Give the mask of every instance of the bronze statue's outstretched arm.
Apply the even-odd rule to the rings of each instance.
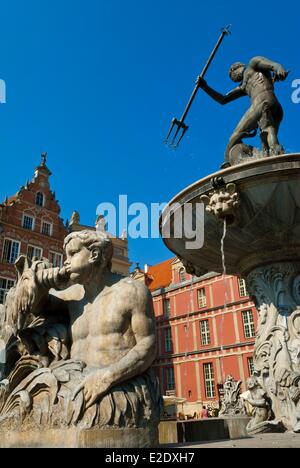
[[[252,58],[248,66],[258,71],[260,71],[264,72],[269,71],[274,73],[277,80],[285,80],[288,75],[289,72],[285,70],[283,66],[282,65],[278,63],[261,56],[257,56],[253,58]]]
[[[199,77],[198,76],[197,82],[198,86],[204,90],[205,92],[217,102],[222,105],[224,105],[246,95],[246,94],[242,87],[240,86],[237,87],[225,95],[222,94],[211,88],[203,78]]]

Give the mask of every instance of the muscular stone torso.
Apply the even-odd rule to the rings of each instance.
[[[74,360],[82,361],[89,367],[103,368],[110,365],[117,361],[127,354],[136,344],[135,338],[131,326],[131,306],[128,302],[128,295],[126,299],[126,285],[122,281],[112,286],[105,288],[95,300],[93,303],[87,302],[82,293],[82,289],[79,285],[75,294],[78,298],[69,302],[68,306],[70,315],[70,331],[72,342],[71,353],[70,357]],[[127,301],[128,307],[125,306]]]

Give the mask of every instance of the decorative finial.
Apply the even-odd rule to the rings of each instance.
[[[46,165],[47,156],[47,152],[43,153],[41,155],[42,160],[41,165],[44,166]]]
[[[96,223],[95,222],[96,229],[97,231],[106,232],[106,221],[104,216],[100,214],[101,215],[97,216]]]
[[[78,212],[76,211],[75,210],[72,214],[71,219],[69,224],[70,226],[74,224],[75,224],[79,225],[80,223],[80,216]]]

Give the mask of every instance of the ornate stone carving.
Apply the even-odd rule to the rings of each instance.
[[[213,214],[219,218],[225,218],[234,215],[234,209],[238,207],[240,202],[238,193],[236,187],[235,183],[230,183],[225,186],[219,188],[211,192],[207,195],[202,195],[200,198],[202,202],[206,205],[206,211]]]
[[[112,441],[113,447],[122,446],[126,429],[137,430],[131,436],[131,446],[141,446],[141,436],[146,446],[155,446],[158,442],[157,436],[161,399],[158,385],[153,373],[149,369],[156,355],[155,326],[151,296],[145,285],[128,278],[117,281],[110,271],[113,249],[111,240],[106,234],[92,231],[81,231],[70,234],[64,242],[67,259],[63,268],[50,268],[48,263],[41,261],[31,263],[21,257],[17,264],[19,277],[16,287],[11,289],[7,297],[5,309],[5,321],[0,338],[6,343],[6,360],[3,379],[0,385],[0,432],[9,430],[14,432],[55,429],[120,429],[120,436]],[[98,432],[97,446],[107,446],[108,441],[102,441]]]
[[[278,432],[283,430],[283,426],[279,422],[275,420],[271,408],[271,402],[266,393],[261,387],[256,377],[252,375],[247,381],[247,387],[250,394],[247,399],[250,404],[253,408],[252,420],[248,423],[247,430],[250,435],[267,432]]]
[[[297,288],[297,282],[299,277],[300,267],[299,262],[274,263],[274,264],[253,270],[246,279],[249,292],[255,297],[259,313],[259,319],[254,354],[255,376],[260,387],[270,402],[270,407],[273,412],[273,426],[283,427],[300,433],[300,307]],[[262,426],[262,432],[266,428]]]
[[[241,381],[236,381],[232,375],[228,375],[225,380],[223,387],[223,393],[221,409],[219,415],[220,416],[238,416],[246,414],[243,402],[240,397],[241,385]]]

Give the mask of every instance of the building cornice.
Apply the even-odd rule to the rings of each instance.
[[[223,305],[215,306],[211,308],[199,309],[195,311],[182,314],[182,315],[173,316],[169,317],[165,317],[164,315],[157,316],[155,317],[157,321],[161,323],[166,322],[172,322],[181,319],[190,318],[198,314],[210,313],[213,312],[218,311],[222,312],[225,308],[228,309],[238,305],[242,305],[246,304],[250,302],[252,305],[248,307],[255,307],[254,303],[253,303],[249,297],[248,298],[242,299],[238,301],[231,302],[226,305],[227,306]],[[228,310],[228,312],[233,312],[232,310]]]
[[[17,226],[6,222],[1,220],[1,224],[9,227],[10,229],[15,230],[22,231],[22,233],[26,233],[28,236],[28,234],[37,235],[38,237],[42,237],[43,239],[52,240],[54,241],[61,242],[61,239],[54,236],[47,236],[39,232],[38,232],[31,230],[24,229],[22,226]],[[0,236],[5,237],[5,231],[4,231],[0,233]]]
[[[228,345],[211,347],[209,348],[193,350],[193,351],[179,353],[173,354],[170,353],[162,354],[156,357],[156,361],[158,360],[173,359],[187,356],[191,356],[199,354],[211,353],[215,353],[219,351],[227,350],[232,349],[239,347],[253,346],[255,342],[255,338],[254,337],[253,341],[242,342]],[[219,357],[215,355],[213,356],[207,356],[208,358],[215,357]]]
[[[151,291],[152,296],[154,297],[171,292],[175,291],[176,290],[186,288],[190,286],[192,286],[212,278],[221,276],[221,274],[219,273],[211,272],[199,277],[195,278],[192,280],[188,280],[184,282],[173,284],[171,284],[165,288],[160,288],[153,291]],[[233,275],[228,275],[231,276]]]

